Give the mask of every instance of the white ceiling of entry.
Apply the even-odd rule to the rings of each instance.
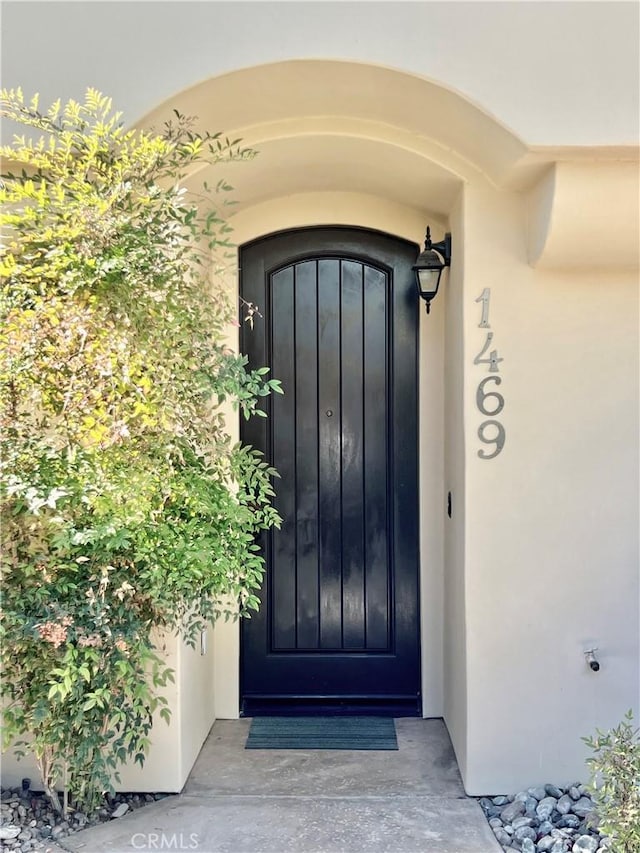
[[[460,189],[460,179],[438,165],[415,153],[380,140],[324,134],[311,136],[296,136],[257,142],[258,155],[251,161],[222,164],[212,170],[214,176],[223,176],[234,188],[232,196],[238,203],[238,208],[295,193],[336,191],[364,193],[397,202],[418,209],[426,209],[446,216]],[[201,171],[196,176],[198,181],[207,180],[207,171]]]

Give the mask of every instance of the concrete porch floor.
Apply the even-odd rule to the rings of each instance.
[[[89,829],[64,840],[66,848],[77,853],[131,853],[137,850],[192,850],[196,853],[429,853],[500,853],[501,849],[486,822],[478,803],[465,795],[449,737],[442,720],[397,719],[398,752],[339,751],[245,750],[244,745],[251,720],[217,721],[212,728],[182,794],[156,802],[118,820]]]

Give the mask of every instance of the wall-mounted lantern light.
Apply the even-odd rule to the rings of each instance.
[[[427,227],[425,247],[418,257],[415,264],[412,268],[415,273],[417,290],[420,297],[426,301],[426,312],[430,314],[430,303],[437,293],[443,269],[450,266],[451,256],[451,233],[446,233],[443,241],[436,243],[431,243],[430,228]]]

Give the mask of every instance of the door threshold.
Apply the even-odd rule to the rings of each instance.
[[[421,706],[420,697],[405,697],[374,698],[366,697],[276,697],[245,697],[242,702],[240,717],[269,716],[371,716],[394,717],[421,717]]]

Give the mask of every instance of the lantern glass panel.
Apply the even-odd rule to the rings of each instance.
[[[441,269],[419,269],[418,272],[420,290],[424,294],[432,294],[437,291],[439,278],[441,273]]]

